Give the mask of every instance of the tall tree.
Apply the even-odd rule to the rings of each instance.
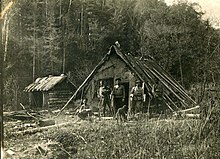
[[[4,145],[3,139],[4,141],[4,134],[3,119],[3,101],[4,97],[3,92],[4,88],[3,77],[3,69],[4,71],[3,66],[4,66],[3,63],[4,59],[3,61],[4,56],[3,53],[2,40],[1,36],[2,38],[2,31],[1,32],[0,40],[1,38],[0,43],[0,140],[1,152],[0,152],[2,157],[3,153],[3,149]],[[0,14],[2,11],[2,3],[0,3]],[[0,22],[0,30],[2,30],[2,20]]]
[[[205,79],[211,81],[218,81],[219,67],[219,32],[211,26],[209,21],[202,20],[203,13],[195,10],[196,4],[184,3],[179,3],[172,6],[168,6],[163,1],[157,0],[70,0],[59,0],[55,1],[43,0],[18,0],[15,5],[16,9],[10,12],[9,18],[5,23],[5,30],[8,32],[3,39],[6,44],[4,48],[7,53],[5,57],[5,81],[7,106],[15,105],[21,101],[18,100],[27,101],[26,97],[22,91],[25,86],[40,76],[46,76],[50,74],[58,74],[70,72],[74,83],[79,84],[83,81],[115,41],[119,41],[123,50],[144,58],[152,57],[163,67],[185,86],[190,86],[191,83],[203,81]]]
[[[3,119],[4,101],[4,53],[3,48],[4,48],[2,39],[3,37],[3,31],[2,27],[3,25],[3,21],[5,17],[5,13],[6,15],[9,9],[10,9],[14,2],[12,1],[5,5],[4,9],[2,9],[3,5],[3,2],[0,3],[0,36],[1,34],[0,39],[0,144],[1,150],[0,155],[2,159],[3,157],[4,139],[4,130]]]

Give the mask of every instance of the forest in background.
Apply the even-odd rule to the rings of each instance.
[[[217,85],[219,81],[220,53],[219,45],[220,43],[220,30],[212,27],[209,20],[203,20],[204,13],[199,10],[198,4],[193,3],[180,2],[169,7],[165,2],[157,0],[55,0],[51,1],[47,0],[17,0],[4,19],[2,37],[4,45],[4,58],[5,110],[14,110],[19,108],[19,102],[27,103],[28,99],[27,94],[23,92],[24,87],[31,83],[38,77],[53,75],[59,75],[62,73],[70,74],[71,80],[77,85],[81,84],[86,77],[91,71],[115,41],[119,41],[120,45],[124,52],[128,52],[136,56],[153,58],[187,89],[193,84],[212,82]]]

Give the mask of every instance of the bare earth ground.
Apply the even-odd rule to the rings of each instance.
[[[37,128],[33,122],[28,121],[29,124],[24,125],[23,121],[7,121],[5,124],[5,149],[7,156],[6,158],[36,159],[43,158],[56,159],[77,158],[81,159],[86,158],[91,159],[95,158],[99,159],[120,158],[129,159],[138,158],[142,159],[147,158],[151,159],[158,158],[165,158],[169,159],[176,158],[207,158],[211,151],[208,140],[199,139],[199,120],[186,119],[182,120],[166,119],[151,119],[147,121],[146,119],[141,119],[138,121],[130,121],[122,123],[117,123],[116,120],[105,120],[94,117],[86,120],[82,120],[75,116],[63,114],[56,119],[56,124],[67,123],[67,124],[59,127],[55,127],[31,134],[15,134],[20,131]],[[219,152],[215,152],[214,157],[219,155]]]

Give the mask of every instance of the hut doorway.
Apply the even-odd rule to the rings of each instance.
[[[129,99],[129,82],[123,82],[121,84],[124,86],[125,90],[125,99],[124,103],[127,107],[128,109]]]
[[[33,97],[32,95],[33,99],[33,105],[39,108],[42,108],[43,102],[43,93],[41,92],[33,92]]]
[[[112,90],[114,86],[114,78],[105,78],[107,79],[102,79],[103,82]]]

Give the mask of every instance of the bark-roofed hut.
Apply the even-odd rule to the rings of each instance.
[[[192,100],[183,87],[173,78],[160,66],[152,59],[144,59],[136,58],[128,53],[123,53],[119,48],[115,46],[111,46],[109,51],[94,69],[76,91],[72,97],[73,98],[78,98],[83,97],[88,99],[88,104],[92,106],[98,106],[99,102],[97,95],[97,91],[99,87],[99,80],[106,81],[108,85],[112,88],[114,84],[116,78],[121,78],[121,83],[125,86],[126,94],[126,104],[130,106],[130,102],[128,98],[132,87],[135,85],[135,80],[141,80],[144,86],[146,94],[151,94],[152,88],[159,80],[164,89],[164,100],[166,101],[166,105],[172,110],[177,110],[181,107],[187,108],[191,106],[196,104],[194,100]],[[145,106],[149,105],[146,101]]]
[[[38,78],[31,84],[27,86],[24,90],[24,91],[29,93],[29,97],[30,105],[34,107],[48,107],[61,106],[66,103],[68,99],[69,99],[76,89],[76,86],[70,81],[66,75],[61,74],[60,76],[54,76],[50,75],[49,77]]]

